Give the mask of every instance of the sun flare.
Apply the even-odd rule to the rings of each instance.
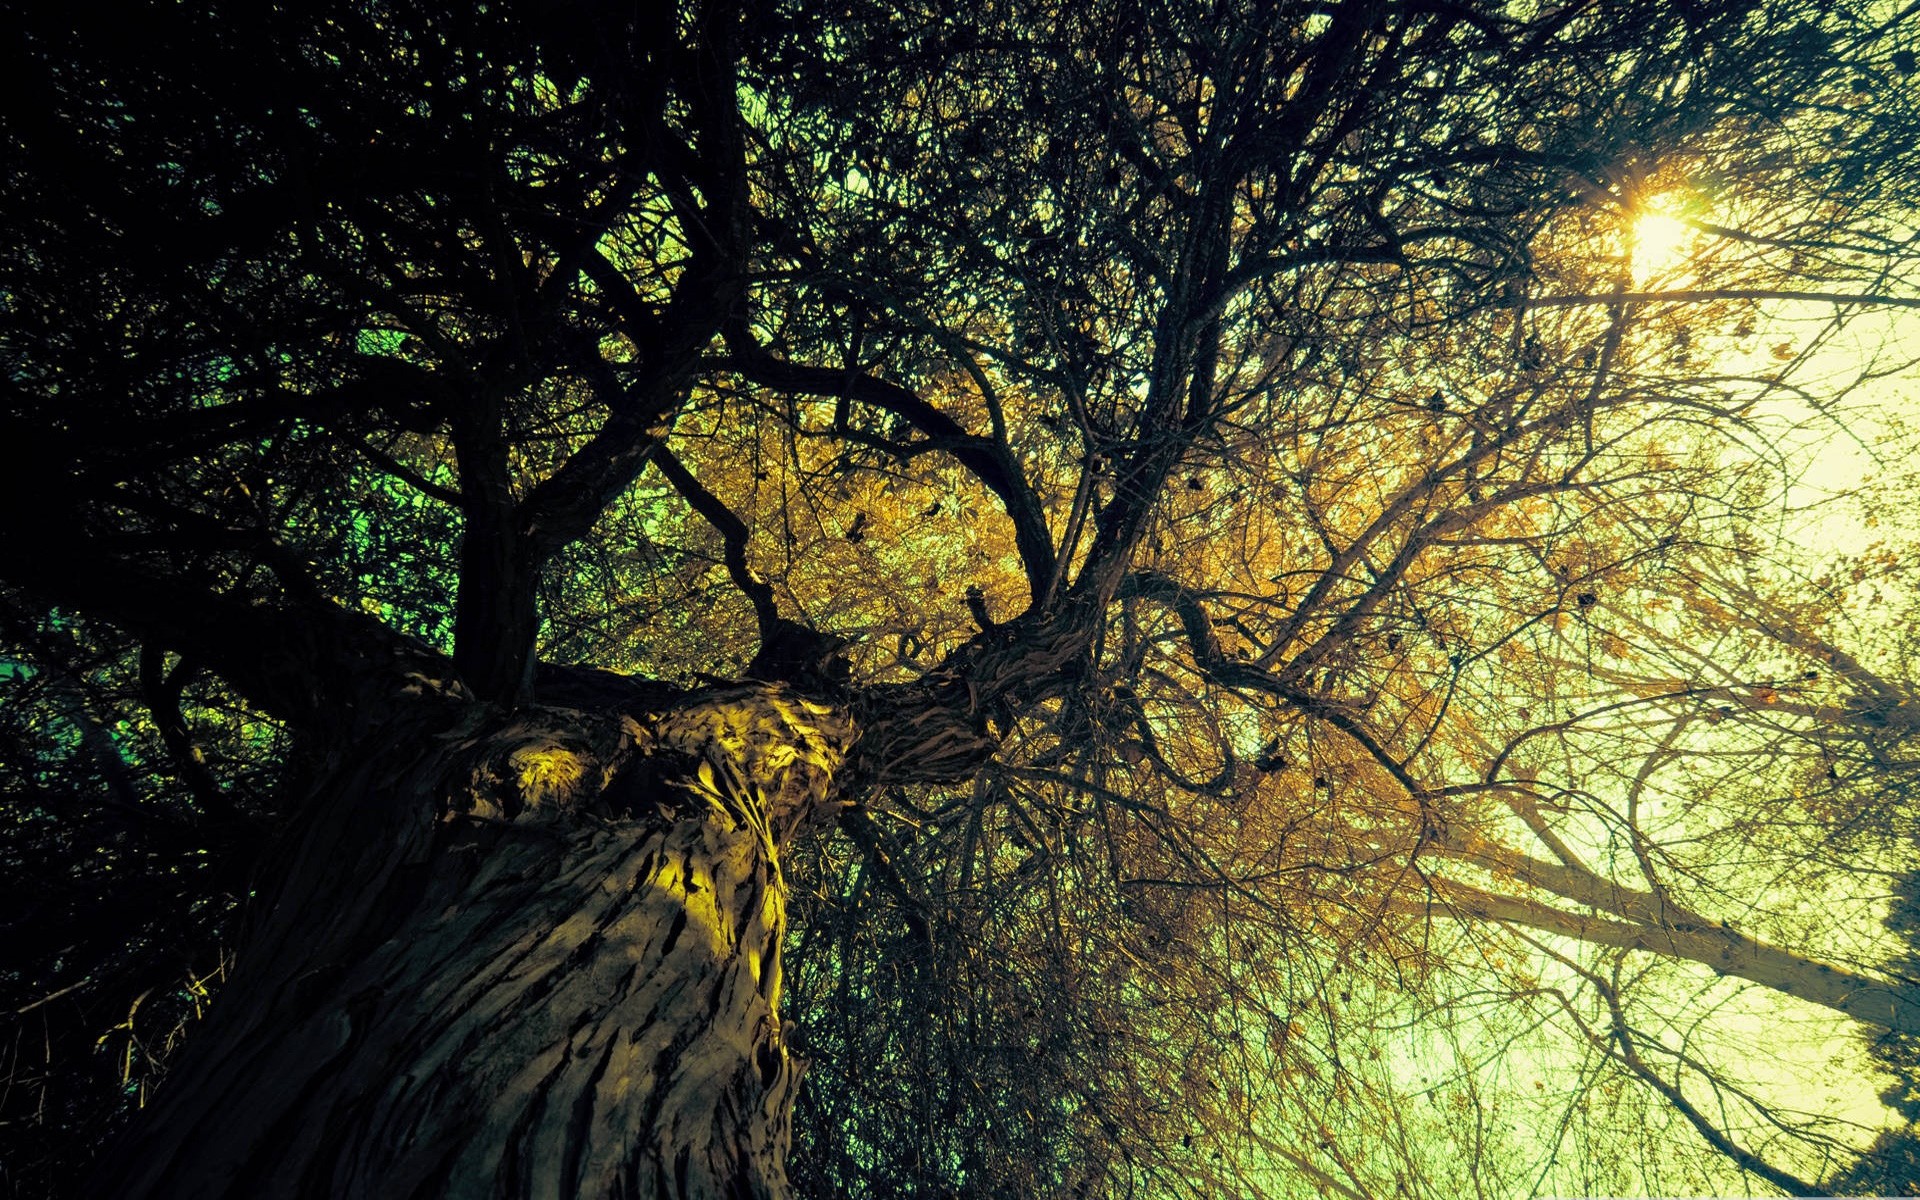
[[[1636,283],[1670,272],[1686,257],[1695,232],[1687,222],[1667,212],[1655,210],[1643,213],[1633,221],[1630,232],[1630,250],[1633,273]]]

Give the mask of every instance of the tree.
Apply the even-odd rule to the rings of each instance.
[[[210,2],[95,22],[66,11],[13,12],[8,68],[41,102],[7,114],[4,563],[14,707],[55,744],[19,737],[14,845],[59,845],[84,866],[122,862],[217,942],[218,895],[253,891],[230,979],[89,1187],[105,1195],[786,1195],[789,1175],[820,1194],[1413,1191],[1508,1185],[1539,1166],[1480,1122],[1473,1142],[1409,1109],[1392,1028],[1460,1041],[1529,1021],[1576,1039],[1584,1114],[1605,1090],[1673,1112],[1734,1169],[1803,1192],[1852,1161],[1830,1122],[1798,1121],[1657,1020],[1744,982],[1883,1031],[1920,1032],[1920,989],[1872,941],[1872,878],[1905,836],[1864,790],[1901,778],[1906,695],[1795,588],[1774,530],[1796,412],[1843,423],[1847,392],[1902,365],[1872,361],[1817,387],[1818,353],[1863,310],[1914,307],[1912,30],[1871,4],[1599,5],[988,3],[960,15],[873,5],[494,6],[456,15],[396,0],[297,11]],[[150,931],[119,946],[100,934],[82,995],[156,977]],[[1502,1104],[1479,1068],[1456,1070],[1445,1095],[1485,1118]],[[1786,303],[1832,314],[1811,338],[1781,332]],[[1679,228],[1680,261],[1651,253],[1654,214]],[[126,827],[96,851],[72,835],[109,815]],[[122,914],[129,894],[98,878],[78,891]],[[833,1087],[800,1088],[799,1038]]]

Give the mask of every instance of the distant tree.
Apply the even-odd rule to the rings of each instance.
[[[13,7],[3,65],[32,103],[9,108],[0,270],[10,464],[0,505],[7,866],[32,881],[5,980],[19,1036],[45,1043],[19,1090],[67,1113],[7,1108],[10,1131],[135,1118],[82,1189],[111,1196],[1523,1194],[1562,1180],[1674,1190],[1744,1174],[1791,1193],[1850,1177],[1862,1136],[1773,1099],[1727,1034],[1742,1006],[1804,1004],[1895,1037],[1920,1036],[1920,987],[1877,933],[1911,818],[1888,806],[1913,720],[1883,625],[1841,618],[1906,577],[1894,550],[1813,564],[1783,538],[1801,418],[1906,452],[1895,420],[1848,421],[1849,397],[1902,367],[1894,347],[1818,379],[1860,314],[1918,308],[1913,23],[1872,4],[980,3],[962,11],[849,3],[260,6],[204,0],[115,14]],[[1697,1148],[1572,1165],[1565,1155],[1680,1123]],[[122,1054],[104,1089],[53,1050],[54,1032]],[[54,1190],[87,1129],[15,1184]]]
[[[1920,1040],[1909,1034],[1886,1032],[1874,1039],[1874,1056],[1895,1080],[1882,1095],[1883,1101],[1906,1121],[1906,1127],[1884,1131],[1860,1158],[1825,1185],[1836,1194],[1906,1195],[1920,1193]],[[1904,952],[1890,967],[1908,979],[1920,978],[1920,875],[1910,871],[1898,880],[1886,924],[1907,945]]]

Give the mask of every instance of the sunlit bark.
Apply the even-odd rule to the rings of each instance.
[[[314,790],[303,832],[266,886],[266,908],[223,1005],[125,1146],[103,1166],[93,1194],[123,1197],[783,1196],[790,1111],[801,1068],[788,1050],[778,1010],[786,893],[780,855],[791,832],[823,811],[853,730],[842,715],[771,686],[695,694],[660,712],[613,713],[537,708],[502,720],[475,709],[451,730],[403,725],[376,745],[358,747]]]

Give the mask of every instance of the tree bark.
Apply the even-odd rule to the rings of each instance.
[[[1520,925],[1591,944],[1652,953],[1692,961],[1721,974],[1741,978],[1897,1033],[1920,1036],[1920,987],[1898,979],[1878,979],[1788,952],[1703,918],[1655,923],[1568,912],[1525,897],[1498,895],[1451,881],[1435,880],[1436,893],[1444,903],[1443,912],[1476,919]]]
[[[854,736],[846,716],[772,684],[700,692],[653,712],[462,708],[454,718],[396,720],[376,745],[355,747],[314,791],[299,834],[289,840],[231,985],[156,1098],[87,1191],[117,1197],[782,1197],[790,1115],[801,1066],[788,1051],[778,1011],[785,900],[781,850],[795,828],[832,806],[833,778]]]

